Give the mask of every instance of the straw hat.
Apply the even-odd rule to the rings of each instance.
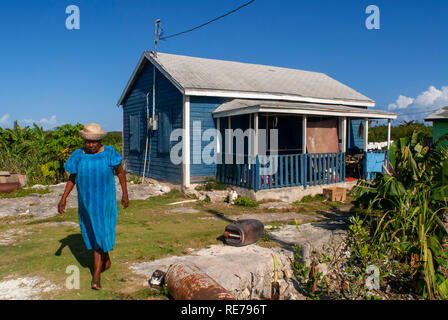
[[[95,123],[89,123],[91,124],[86,124],[83,129],[79,131],[79,133],[84,140],[88,140],[97,141],[102,139],[107,133],[101,129],[100,125]]]

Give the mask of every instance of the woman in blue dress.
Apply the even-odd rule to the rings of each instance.
[[[79,132],[85,142],[84,148],[75,150],[65,164],[65,169],[70,175],[63,195],[58,206],[59,213],[64,215],[67,197],[76,183],[78,195],[78,210],[81,233],[87,248],[94,251],[94,269],[91,285],[92,289],[101,290],[100,280],[102,272],[110,268],[111,262],[109,254],[115,243],[115,230],[117,218],[117,208],[114,170],[116,170],[122,189],[122,204],[125,209],[129,204],[126,180],[126,174],[121,164],[123,158],[112,146],[103,146],[101,140],[106,134],[98,124],[88,124]]]

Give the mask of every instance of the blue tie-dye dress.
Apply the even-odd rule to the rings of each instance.
[[[117,210],[116,191],[114,173],[114,167],[121,163],[122,159],[121,155],[111,146],[104,146],[104,151],[94,154],[90,154],[84,153],[82,148],[74,151],[63,167],[71,174],[76,174],[76,186],[78,194],[78,206],[79,222],[82,235],[86,245],[89,250],[96,250],[101,249],[105,252],[112,250],[115,243],[115,230],[117,218]]]

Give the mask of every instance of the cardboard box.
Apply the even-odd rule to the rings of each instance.
[[[338,201],[342,202],[346,201],[346,191],[348,191],[344,188],[338,187],[331,187],[329,188],[324,188],[323,191],[323,196],[325,199],[333,202]]]

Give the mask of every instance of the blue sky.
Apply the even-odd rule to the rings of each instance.
[[[390,110],[405,115],[407,120],[420,119],[432,110],[448,104],[448,1],[347,0],[343,1],[256,0],[253,4],[206,27],[185,35],[159,42],[159,51],[170,53],[286,67],[323,72],[348,85],[376,101],[378,109]],[[116,104],[142,52],[153,49],[154,21],[160,17],[165,34],[176,33],[203,23],[243,4],[249,0],[163,0],[91,0],[87,1],[63,0],[16,1],[1,1],[0,8],[0,37],[2,46],[0,52],[0,126],[9,127],[15,119],[23,126],[34,121],[47,128],[67,123],[100,123],[106,131],[121,130],[121,111]],[[365,27],[366,7],[372,4],[380,8],[380,30],[369,30]],[[77,5],[80,10],[80,30],[69,30],[65,27],[66,9],[70,5]]]

